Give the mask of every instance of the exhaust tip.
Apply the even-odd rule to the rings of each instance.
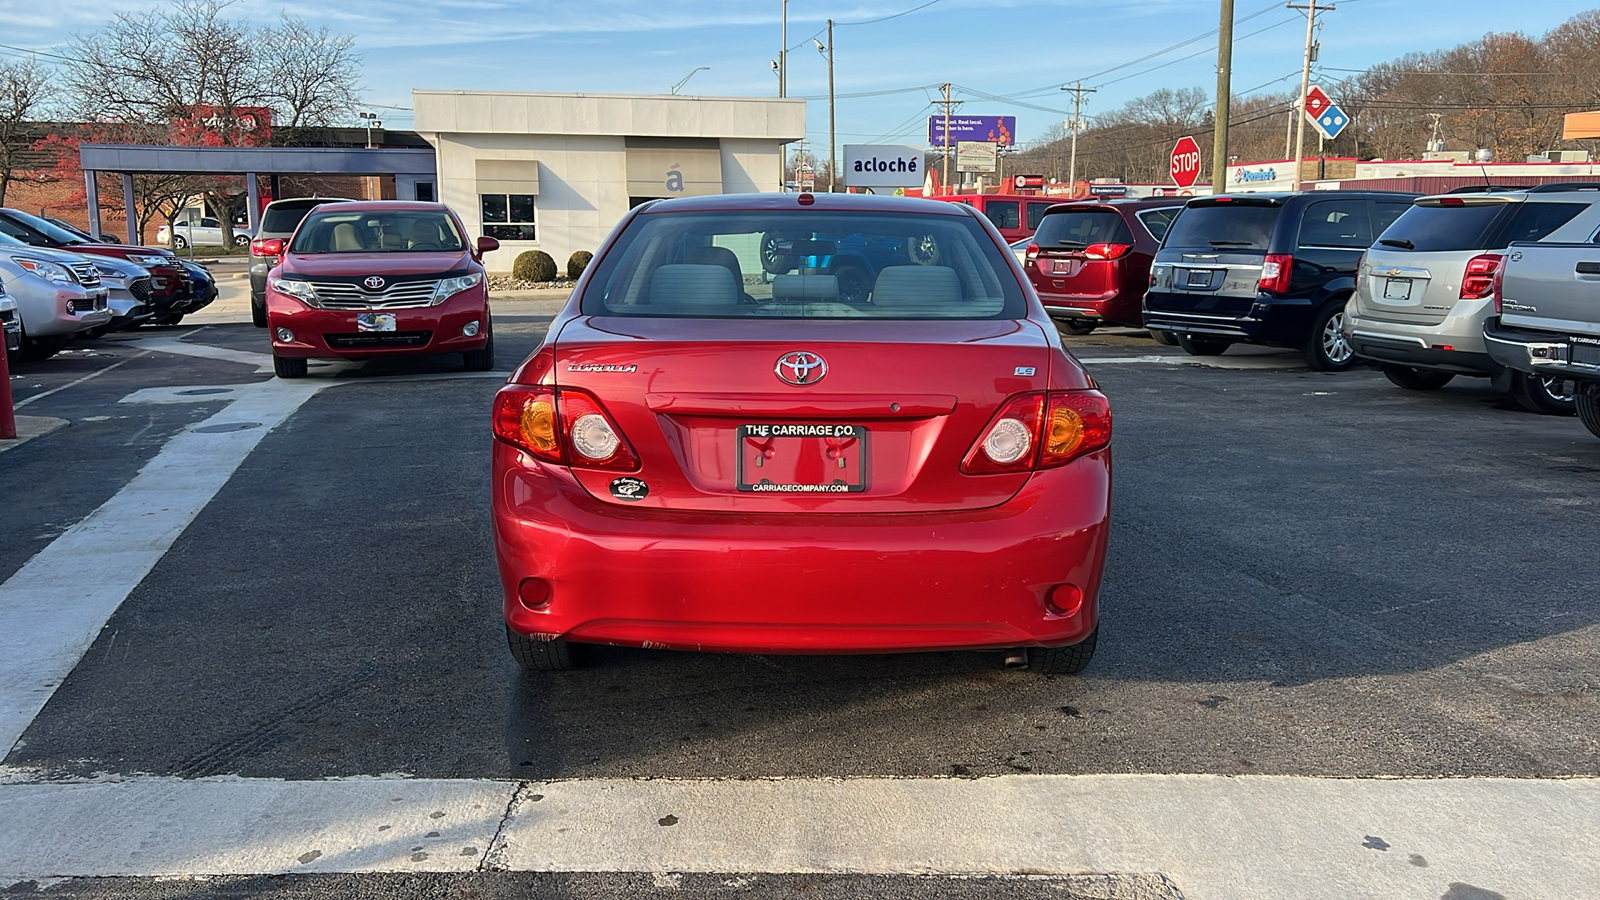
[[[1029,667],[1027,650],[1019,649],[1007,651],[1004,657],[1004,668],[1009,669],[1023,669]]]

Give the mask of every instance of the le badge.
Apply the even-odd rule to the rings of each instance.
[[[611,495],[616,499],[629,502],[635,502],[643,499],[648,496],[649,490],[648,484],[641,479],[629,476],[623,476],[612,481],[609,486]]]

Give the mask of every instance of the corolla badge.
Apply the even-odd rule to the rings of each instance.
[[[363,285],[370,290],[378,290],[384,287],[386,283],[385,279],[377,275],[370,275],[362,281]]]
[[[827,364],[820,355],[807,351],[793,351],[780,357],[775,368],[776,375],[786,383],[798,386],[807,386],[820,381],[827,373]]]

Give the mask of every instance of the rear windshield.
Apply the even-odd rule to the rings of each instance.
[[[318,208],[308,216],[293,241],[289,252],[304,254],[449,251],[460,252],[464,246],[462,238],[451,216],[439,210],[346,210],[335,205]]]
[[[1267,250],[1281,207],[1238,204],[1187,206],[1170,227],[1162,246],[1166,248],[1200,248],[1216,250]]]
[[[1119,212],[1109,209],[1094,210],[1070,210],[1051,213],[1043,218],[1033,240],[1043,249],[1080,249],[1096,243],[1133,243],[1133,237]]]
[[[970,216],[866,212],[820,212],[800,209],[789,211],[730,211],[687,213],[646,213],[635,218],[603,258],[581,299],[583,312],[591,315],[718,318],[905,319],[1019,318],[1025,314],[1023,294],[1004,252]]]
[[[1378,244],[1386,250],[1405,250],[1417,252],[1443,252],[1485,249],[1489,242],[1488,232],[1507,210],[1507,205],[1502,203],[1456,206],[1414,205],[1393,222],[1378,238]]]
[[[259,232],[287,235],[292,233],[309,212],[321,204],[317,203],[295,203],[282,205],[272,204],[264,211]]]

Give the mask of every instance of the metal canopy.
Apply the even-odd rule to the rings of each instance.
[[[125,205],[132,210],[132,174],[245,175],[249,197],[250,232],[254,233],[259,205],[258,175],[395,175],[397,193],[404,199],[414,199],[418,182],[432,182],[436,175],[436,155],[432,149],[396,148],[372,148],[200,147],[103,144],[83,144],[79,145],[80,167],[84,172],[91,233],[97,237],[101,235],[96,172],[112,172],[122,174]],[[135,216],[128,215],[128,242],[136,243]]]

